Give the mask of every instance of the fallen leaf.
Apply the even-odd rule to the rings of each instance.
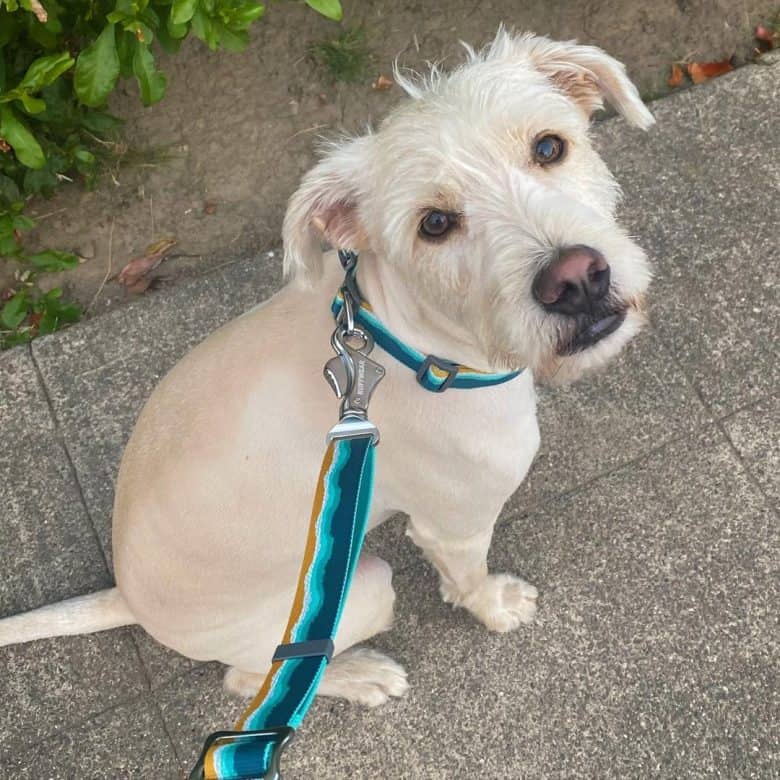
[[[376,80],[372,85],[372,89],[378,91],[382,91],[389,90],[393,85],[393,81],[384,75],[380,74]]]
[[[150,277],[142,277],[125,287],[129,293],[138,295],[143,293],[150,287],[152,280]]]
[[[701,63],[690,63],[687,67],[689,75],[694,83],[698,84],[713,78],[720,76],[733,70],[733,66],[730,58],[724,61]]]
[[[177,240],[172,237],[166,237],[154,242],[146,247],[144,251],[146,255],[157,254],[166,254],[171,248],[177,244]]]
[[[206,215],[212,215],[216,213],[217,209],[217,204],[213,202],[205,202],[204,205],[203,210]]]
[[[166,255],[177,242],[172,238],[164,238],[146,247],[145,254],[129,261],[120,272],[117,277],[120,284],[124,285],[130,292],[143,292],[148,287],[151,280],[146,280],[146,286],[137,285],[142,280],[162,262]]]
[[[676,63],[671,66],[671,72],[670,76],[667,81],[669,87],[675,88],[681,85],[684,79],[684,74],[682,68]]]

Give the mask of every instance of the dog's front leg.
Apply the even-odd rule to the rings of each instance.
[[[416,517],[409,520],[407,533],[437,570],[440,576],[440,592],[445,602],[465,608],[493,631],[508,632],[518,627],[522,623],[530,623],[535,615],[537,592],[536,588],[518,577],[507,574],[488,574],[487,555],[491,540],[495,517],[485,530],[469,535],[457,536],[448,531],[444,532],[440,525]]]

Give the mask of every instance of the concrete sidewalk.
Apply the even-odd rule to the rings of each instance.
[[[540,394],[543,449],[528,480],[508,506],[492,547],[492,569],[520,573],[540,588],[539,621],[510,635],[490,635],[468,616],[441,603],[433,573],[393,521],[371,537],[370,546],[393,565],[398,596],[396,625],[375,643],[407,667],[412,688],[407,698],[374,711],[320,699],[284,761],[285,778],[582,778],[687,777],[767,778],[780,776],[780,692],[777,675],[780,530],[780,470],[778,236],[780,221],[780,65],[747,67],[717,81],[652,104],[659,126],[646,136],[613,119],[594,129],[600,148],[626,190],[625,220],[653,257],[658,271],[652,292],[652,325],[606,373],[571,388]],[[115,469],[136,415],[155,384],[183,353],[218,325],[269,295],[281,284],[278,257],[246,260],[0,356],[0,616],[110,585],[110,517]],[[241,704],[221,693],[221,667],[188,661],[162,648],[136,628],[0,649],[0,778],[181,778],[207,733],[233,723]]]

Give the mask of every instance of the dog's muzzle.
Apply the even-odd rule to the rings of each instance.
[[[625,319],[627,307],[619,305],[610,297],[610,267],[601,253],[589,246],[577,245],[560,250],[556,258],[536,275],[532,287],[533,296],[546,312],[565,318],[564,329],[568,337],[559,344],[558,354],[565,355],[582,351],[594,345],[616,331]]]

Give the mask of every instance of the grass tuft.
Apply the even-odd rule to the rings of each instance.
[[[311,45],[310,52],[316,62],[327,70],[335,81],[354,82],[361,80],[366,74],[371,63],[372,57],[371,52],[365,42],[365,36],[362,28],[355,27],[347,29],[336,38],[329,40],[316,42]]]

